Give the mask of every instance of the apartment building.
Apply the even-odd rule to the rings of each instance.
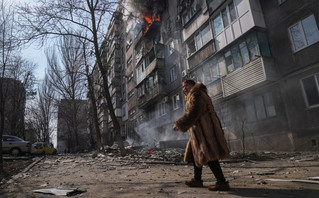
[[[0,97],[0,104],[4,106],[4,113],[3,111],[4,119],[4,126],[3,133],[5,134],[18,136],[25,139],[30,137],[25,132],[24,118],[26,102],[26,91],[23,83],[19,80],[11,78],[0,78],[0,88],[2,93],[2,97]]]
[[[91,141],[91,136],[88,125],[88,104],[86,100],[77,100],[61,99],[58,105],[58,110],[57,141],[57,149],[58,153],[67,153],[71,152],[71,153],[88,151],[92,148]]]
[[[223,125],[231,150],[240,150],[244,147],[248,150],[301,150],[318,149],[317,143],[318,139],[318,111],[315,107],[318,103],[316,99],[311,98],[318,93],[318,82],[316,74],[310,74],[318,70],[318,57],[316,53],[318,49],[318,18],[316,11],[318,4],[314,1],[279,1],[231,0],[227,1],[217,0],[207,0],[206,4],[201,1],[187,1],[181,2],[185,5],[181,15],[184,24],[183,34],[184,44],[187,49],[185,73],[190,77],[201,81],[207,86]],[[309,42],[306,34],[310,34]],[[301,26],[303,19],[305,24]]]
[[[120,78],[123,130],[124,135],[134,138],[137,133],[142,140],[150,144],[164,140],[187,139],[187,135],[181,135],[171,129],[174,121],[183,113],[184,101],[181,88],[181,81],[186,78],[192,78],[203,82],[207,87],[223,126],[230,149],[234,151],[245,149],[254,151],[261,150],[289,151],[296,150],[318,150],[318,130],[319,82],[318,67],[319,60],[318,3],[314,0],[307,1],[275,0],[194,0],[148,1],[125,1],[123,23],[123,40],[124,46],[122,74]]]

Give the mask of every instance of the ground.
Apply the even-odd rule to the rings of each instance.
[[[234,155],[229,159],[220,162],[225,175],[231,186],[230,192],[216,192],[208,191],[207,186],[214,184],[215,180],[208,167],[203,168],[204,188],[190,188],[184,185],[184,181],[193,177],[193,167],[180,162],[182,157],[179,151],[173,150],[164,151],[156,150],[151,151],[143,149],[131,151],[126,157],[120,157],[113,153],[98,154],[93,157],[92,153],[72,155],[61,155],[41,157],[32,160],[31,165],[9,179],[3,180],[0,189],[0,197],[7,198],[12,197],[19,198],[32,197],[36,198],[43,197],[57,197],[59,196],[33,192],[40,189],[59,189],[74,191],[73,197],[150,197],[195,197],[199,198],[212,197],[269,197],[274,198],[291,197],[314,198],[319,196],[319,181],[309,179],[309,177],[319,177],[319,155],[315,153],[266,153],[250,154],[244,157]],[[274,181],[270,179],[284,179],[284,181]]]

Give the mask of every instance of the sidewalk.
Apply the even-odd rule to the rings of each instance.
[[[146,197],[179,197],[184,198],[227,197],[263,197],[280,198],[285,197],[294,198],[298,197],[307,198],[315,198],[319,197],[319,181],[313,180],[309,180],[309,177],[319,177],[319,155],[315,153],[301,154],[297,154],[291,155],[280,155],[270,158],[264,158],[256,160],[248,159],[232,159],[226,160],[221,163],[226,179],[230,182],[231,190],[226,192],[216,192],[208,191],[207,186],[212,185],[215,181],[213,176],[208,167],[203,167],[203,172],[204,188],[190,188],[184,185],[184,180],[190,179],[193,175],[193,170],[192,166],[168,161],[164,162],[152,159],[145,159],[133,155],[123,158],[110,155],[99,155],[95,158],[92,158],[92,154],[59,156],[48,156],[40,160],[26,171],[19,174],[12,179],[1,186],[0,191],[0,197],[6,198],[13,197],[17,198],[34,197],[62,197],[55,195],[51,195],[40,193],[35,193],[34,190],[44,189],[77,190],[72,197],[137,197],[141,198]],[[271,181],[271,179],[282,179],[279,181]]]

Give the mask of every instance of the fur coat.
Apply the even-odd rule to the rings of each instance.
[[[175,122],[176,126],[183,132],[188,131],[190,138],[189,138],[185,152],[184,161],[187,163],[195,163],[196,166],[199,167],[206,164],[210,161],[223,159],[229,156],[229,150],[224,136],[224,132],[221,126],[220,120],[217,116],[212,103],[211,99],[208,94],[206,86],[201,83],[202,82],[197,82],[191,89],[186,97],[186,101],[185,112],[183,116]]]

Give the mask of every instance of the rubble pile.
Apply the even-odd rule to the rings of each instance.
[[[136,163],[136,162],[155,163],[170,163],[179,164],[183,163],[184,153],[184,149],[173,148],[169,149],[161,149],[155,148],[151,149],[147,148],[140,148],[136,149],[132,148],[133,149],[128,150],[128,154],[124,157],[118,157],[119,160],[123,160],[130,161]]]

